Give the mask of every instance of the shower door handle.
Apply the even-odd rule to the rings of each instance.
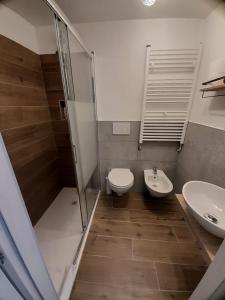
[[[73,146],[74,158],[76,164],[77,162],[77,154],[76,147],[74,144]]]

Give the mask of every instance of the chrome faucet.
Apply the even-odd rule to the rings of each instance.
[[[153,167],[153,174],[155,178],[157,175],[157,167]]]

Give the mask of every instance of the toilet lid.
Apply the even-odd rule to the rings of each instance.
[[[112,169],[109,173],[108,178],[111,183],[116,186],[127,186],[131,184],[133,182],[134,178],[133,174],[132,173],[129,169],[121,169],[117,168],[119,169]]]

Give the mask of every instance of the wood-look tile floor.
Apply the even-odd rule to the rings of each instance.
[[[71,300],[132,300],[136,299],[147,300],[183,300],[188,299],[207,269],[207,264],[202,251],[184,218],[183,212],[174,196],[163,199],[151,199],[148,194],[136,193],[129,193],[122,197],[101,195],[95,214],[71,297]]]

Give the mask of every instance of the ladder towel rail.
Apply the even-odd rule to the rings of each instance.
[[[202,49],[202,45],[197,49],[152,49],[149,44],[146,49],[145,79],[144,86],[143,107],[142,112],[140,133],[139,146],[144,142],[155,141],[167,141],[178,142],[182,145],[183,144],[189,116],[192,101],[194,92],[194,87],[199,67]]]

